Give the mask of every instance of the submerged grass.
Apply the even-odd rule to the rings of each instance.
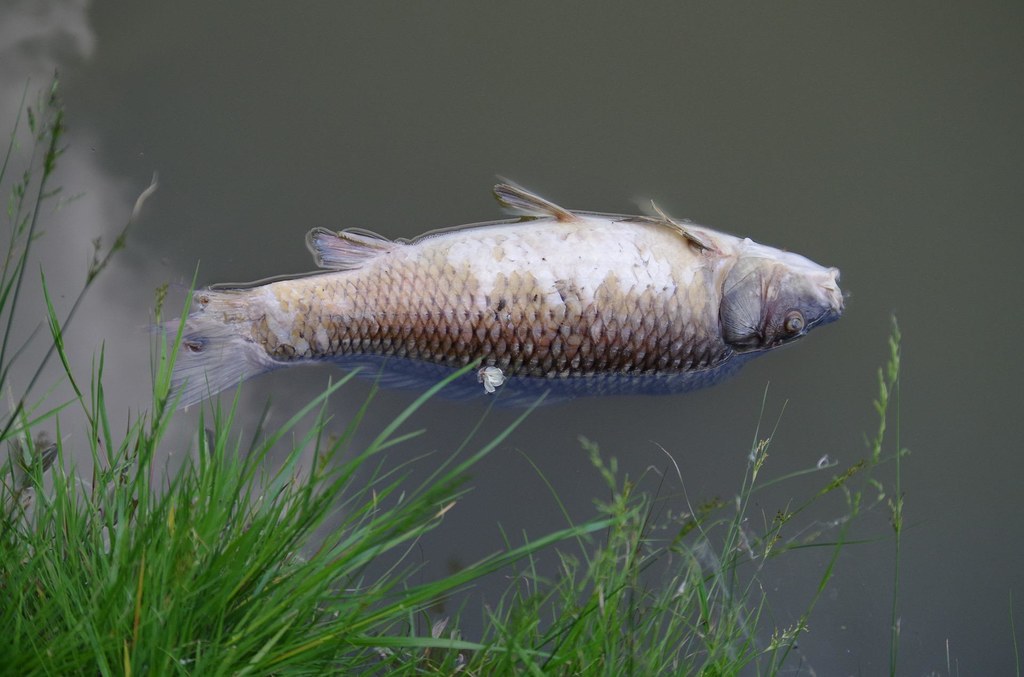
[[[466,471],[509,435],[529,412],[493,439],[475,444],[472,435],[424,481],[414,482],[407,468],[387,463],[386,451],[416,437],[404,429],[410,418],[443,384],[423,394],[363,447],[354,440],[370,401],[333,436],[330,401],[348,378],[332,385],[279,428],[242,437],[236,403],[199,418],[195,452],[176,473],[164,473],[156,465],[175,409],[169,380],[179,340],[155,339],[152,404],[120,433],[110,429],[103,383],[105,358],[101,349],[86,385],[71,371],[62,336],[79,301],[64,319],[58,318],[42,280],[52,344],[3,419],[1,441],[10,451],[0,486],[0,635],[0,665],[15,674],[255,674],[349,672],[509,674],[737,674],[743,670],[776,675],[788,662],[848,540],[848,529],[862,511],[881,504],[890,508],[896,546],[894,587],[898,585],[902,501],[898,486],[900,450],[885,454],[886,424],[899,379],[899,334],[895,324],[876,406],[881,424],[864,460],[834,475],[819,491],[782,510],[758,532],[749,527],[751,496],[792,476],[762,479],[772,435],[755,434],[746,471],[735,500],[705,502],[667,520],[665,501],[639,490],[592,441],[580,441],[608,489],[593,518],[520,545],[508,540],[506,550],[442,579],[417,583],[409,552],[464,494]],[[49,186],[61,147],[63,113],[55,84],[27,114],[34,152],[13,189],[8,211],[11,233],[0,282],[0,313],[5,323],[0,354],[0,387],[14,394],[9,367],[25,353],[9,343],[42,204],[57,194]],[[783,628],[772,623],[759,577],[766,561],[811,546],[832,549],[805,613]],[[432,620],[429,607],[496,571],[512,572],[514,582],[500,598],[482,609],[484,630],[474,640],[461,637],[459,617]],[[823,497],[838,492],[845,496],[845,510],[833,531],[786,536],[795,520]],[[80,410],[90,445],[89,468],[75,468],[62,439],[69,406]],[[31,401],[38,376],[54,354],[61,361],[74,395],[56,404],[50,392]],[[82,294],[126,239],[123,229],[108,252],[95,251]],[[895,458],[897,490],[889,493],[872,471]],[[264,460],[288,436],[288,454],[280,469],[271,472]],[[894,595],[890,670],[896,671],[899,623]],[[0,175],[2,184],[15,146],[13,133]]]

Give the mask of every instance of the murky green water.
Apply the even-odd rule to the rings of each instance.
[[[1024,10],[1019,3],[805,5],[704,7],[521,3],[514,5],[380,3],[296,8],[196,2],[139,5],[35,2],[0,8],[0,128],[8,130],[27,76],[41,87],[55,66],[62,72],[71,129],[61,183],[84,196],[51,218],[69,228],[41,254],[54,286],[74,287],[84,275],[90,239],[118,229],[155,170],[161,181],[115,270],[91,296],[76,330],[77,365],[87,371],[93,347],[108,342],[108,402],[124,413],[148,392],[148,319],[155,287],[169,281],[179,303],[199,260],[198,283],[250,280],[313,268],[302,238],[311,226],[362,226],[394,237],[499,216],[489,190],[496,174],[512,178],[571,208],[636,213],[637,198],[654,198],[670,212],[840,267],[849,297],[845,318],[793,346],[750,363],[737,378],[710,390],[678,397],[581,400],[541,410],[476,472],[474,491],[422,548],[428,576],[502,547],[499,529],[537,536],[563,523],[556,504],[526,457],[540,468],[576,517],[587,516],[602,487],[575,439],[585,433],[652,489],[669,464],[662,446],[678,461],[690,499],[732,495],[739,485],[766,384],[770,383],[765,420],[772,425],[785,405],[767,472],[778,475],[812,465],[825,453],[848,465],[864,454],[863,434],[874,430],[875,369],[884,358],[889,314],[898,314],[905,338],[899,441],[914,452],[903,465],[907,528],[904,536],[900,674],[946,673],[947,650],[961,674],[1007,674],[1014,667],[1009,615],[1014,590],[1018,630],[1024,623],[1024,503],[1020,498],[1022,418],[1018,258],[1022,243]],[[893,554],[885,513],[876,510],[857,533],[877,541],[847,549],[800,646],[807,674],[879,674],[887,668]],[[785,557],[770,571],[772,609],[783,625],[802,611],[826,557],[813,551]],[[250,383],[243,402],[255,412],[272,395],[276,420],[288,417],[290,404],[318,393],[332,372],[326,368],[279,372]],[[484,411],[485,406],[436,401],[422,415],[426,448],[447,449]],[[821,475],[760,494],[757,509],[768,515],[825,481]],[[412,400],[408,392],[382,394],[373,415],[383,420]],[[359,383],[337,405],[342,420],[369,390]],[[486,426],[495,430],[515,414],[499,411]]]

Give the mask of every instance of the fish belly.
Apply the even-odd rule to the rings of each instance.
[[[546,220],[442,234],[397,247],[355,269],[272,283],[253,291],[266,311],[253,319],[252,338],[277,363],[367,356],[408,359],[456,369],[479,359],[482,366],[497,366],[507,377],[562,378],[586,376],[679,374],[714,369],[732,355],[721,338],[715,264],[664,228],[641,228],[590,218],[566,224]]]

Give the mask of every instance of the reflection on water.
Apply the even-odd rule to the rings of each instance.
[[[1020,237],[1022,169],[1019,5],[916,7],[751,7],[739,15],[711,7],[492,7],[469,4],[393,7],[342,5],[274,18],[210,3],[153,7],[53,2],[0,7],[0,122],[8,129],[27,77],[39,87],[59,65],[67,92],[70,142],[58,179],[76,199],[46,216],[47,234],[36,251],[64,308],[84,278],[92,239],[116,234],[155,170],[162,182],[129,238],[129,248],[88,297],[69,341],[74,367],[87,374],[96,348],[105,342],[108,402],[122,420],[148,396],[150,328],[154,289],[170,282],[170,307],[180,307],[199,261],[198,285],[308,270],[303,234],[311,227],[365,226],[394,238],[491,216],[494,204],[478,189],[499,173],[542,187],[571,204],[613,212],[636,212],[620,195],[654,196],[668,211],[837,264],[853,293],[842,323],[752,364],[733,380],[695,395],[574,401],[540,410],[475,472],[473,490],[423,546],[425,577],[503,546],[499,529],[538,536],[564,520],[541,474],[575,517],[589,514],[602,489],[577,441],[579,433],[597,441],[633,478],[672,471],[661,447],[672,454],[691,500],[734,496],[757,425],[778,427],[765,471],[779,476],[834,459],[844,468],[865,454],[861,436],[875,426],[870,405],[891,311],[898,312],[906,339],[900,441],[915,452],[904,465],[907,511],[900,606],[902,673],[945,672],[945,641],[963,672],[1001,674],[1013,670],[1007,615],[1009,590],[1024,588],[1021,541],[1005,538],[1005,524],[1024,520],[1013,469],[1020,467],[1018,314],[1012,308]],[[876,510],[862,525],[867,542],[844,553],[800,648],[818,674],[878,673],[887,667],[893,550],[884,513]],[[322,389],[333,370],[327,367],[270,374],[246,386],[240,401],[251,421],[270,397],[272,425]],[[774,616],[793,619],[803,611],[824,561],[812,550],[765,566]],[[426,437],[396,455],[455,449],[486,405],[436,401],[411,424],[427,428]],[[820,475],[760,492],[752,508],[766,519],[819,484]],[[410,393],[381,392],[362,430],[370,431],[410,401]],[[353,382],[331,403],[339,423],[352,416],[372,386]],[[167,454],[184,454],[197,413],[185,412]],[[501,428],[511,413],[493,411],[481,435]],[[23,308],[40,308],[38,287],[32,285]],[[827,505],[812,519],[827,523],[835,513]]]

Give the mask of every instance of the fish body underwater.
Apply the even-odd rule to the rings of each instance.
[[[234,289],[211,289],[195,292],[172,382],[184,407],[258,374],[293,364],[333,361],[347,367],[363,367],[386,383],[428,385],[477,360],[481,369],[447,387],[453,396],[497,391],[508,401],[530,402],[544,392],[556,399],[581,395],[682,392],[715,383],[751,357],[800,338],[811,329],[839,318],[844,307],[836,268],[825,268],[803,257],[666,216],[628,216],[566,210],[519,187],[499,183],[494,194],[517,218],[430,232],[412,240],[389,240],[364,230],[311,230],[306,242],[323,272]]]

